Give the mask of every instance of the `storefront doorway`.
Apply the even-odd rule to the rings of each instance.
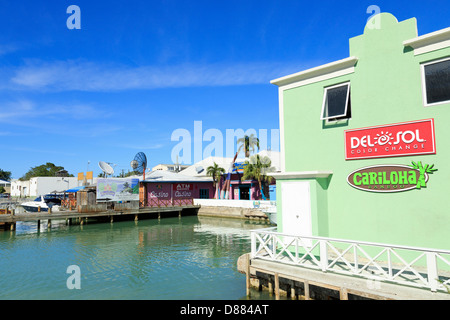
[[[306,181],[290,181],[281,183],[282,197],[282,223],[283,233],[299,236],[312,236],[311,206],[310,193],[310,183]],[[311,244],[311,239],[304,239],[304,244]]]
[[[250,200],[250,189],[249,187],[241,186],[239,188],[239,199],[242,200]]]

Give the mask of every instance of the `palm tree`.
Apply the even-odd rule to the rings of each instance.
[[[229,189],[230,185],[230,179],[232,170],[237,157],[242,148],[244,148],[245,156],[246,157],[248,158],[250,154],[250,151],[255,151],[255,147],[259,149],[259,139],[252,134],[250,136],[246,135],[244,137],[237,140],[237,144],[241,144],[238,148],[238,149],[230,165],[228,175],[222,187],[222,192],[224,196],[224,198],[228,198],[227,191]]]
[[[255,155],[250,158],[250,161],[246,161],[246,165],[244,168],[244,172],[241,181],[244,181],[250,179],[254,179],[258,181],[260,191],[261,195],[265,200],[266,196],[266,191],[267,193],[266,187],[272,182],[273,178],[272,176],[268,176],[267,173],[274,171],[274,167],[271,167],[271,161],[269,157],[265,156],[261,157],[260,155]]]
[[[257,148],[259,149],[259,139],[252,134],[250,136],[246,135],[244,137],[237,140],[237,144],[241,144],[238,149],[238,154],[243,147],[244,149],[245,157],[249,158],[250,152],[250,151],[254,152],[256,147]]]
[[[213,180],[213,184],[215,191],[217,190],[216,186],[220,180],[221,175],[225,173],[225,169],[221,167],[214,162],[214,165],[207,168],[207,175],[212,176]],[[215,193],[215,198],[217,198],[216,191]]]

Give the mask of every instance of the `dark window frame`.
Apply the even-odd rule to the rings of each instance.
[[[450,57],[444,57],[446,58],[437,59],[430,61],[425,62],[421,64],[422,74],[422,80],[423,100],[424,106],[431,106],[450,103],[450,97],[447,98],[449,99],[436,101],[429,97],[429,90],[428,86],[430,82],[428,81],[427,80],[427,72],[426,68],[431,66],[434,65],[446,62],[450,64]],[[450,86],[450,83],[447,84]]]
[[[322,105],[321,120],[325,120],[328,122],[343,120],[351,119],[351,88],[350,81],[345,82],[330,86],[324,88],[323,102]],[[345,106],[343,112],[335,115],[329,116],[328,113],[328,102],[329,98],[328,91],[342,87],[347,87],[347,91],[345,101]]]

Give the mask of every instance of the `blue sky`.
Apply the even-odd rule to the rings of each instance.
[[[48,162],[65,167],[72,174],[93,170],[96,177],[99,172],[98,161],[116,163],[116,172],[130,170],[130,162],[137,152],[145,152],[150,168],[160,163],[172,163],[171,151],[179,143],[170,139],[176,129],[185,129],[194,134],[194,121],[202,121],[203,132],[211,128],[220,130],[225,135],[225,129],[261,129],[274,130],[279,128],[277,87],[269,83],[275,78],[348,57],[348,39],[362,34],[369,15],[366,11],[370,5],[376,5],[384,12],[390,12],[400,21],[414,17],[418,20],[419,35],[449,27],[450,1],[278,1],[272,0],[206,1],[159,0],[155,1],[111,1],[0,1],[0,109],[1,169],[12,172],[12,178],[19,178],[32,167]],[[65,24],[70,15],[65,11],[73,3],[81,9],[81,29],[69,30]]]

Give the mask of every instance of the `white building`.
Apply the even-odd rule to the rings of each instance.
[[[176,172],[177,167],[181,170],[185,169],[186,168],[190,166],[186,165],[182,165],[178,164],[179,165],[173,164],[158,164],[158,165],[153,167],[152,170],[153,171],[161,170],[165,171]]]
[[[229,157],[213,157],[211,156],[196,163],[179,172],[184,175],[201,177],[203,176],[207,176],[207,168],[214,165],[214,163],[223,168],[224,168],[227,173],[233,161],[233,158]],[[280,171],[280,152],[267,150],[263,150],[257,153],[260,157],[267,156],[271,159],[271,166],[274,167],[275,171]],[[244,162],[249,159],[241,158],[237,158],[234,163],[240,163]]]
[[[35,177],[26,181],[22,181],[14,178],[11,182],[11,196],[22,197],[33,197],[55,192],[62,192],[71,188],[77,187],[79,183],[77,177]]]

